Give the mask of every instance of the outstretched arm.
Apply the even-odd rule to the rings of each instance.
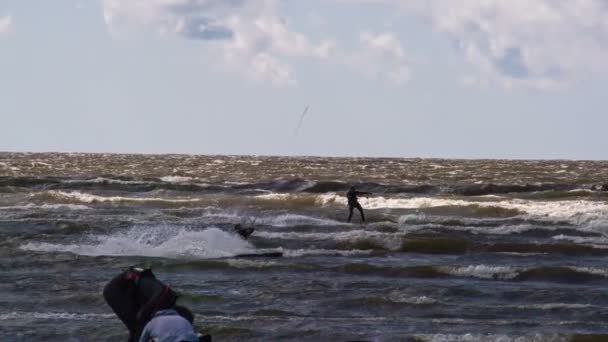
[[[372,195],[372,193],[370,192],[365,192],[357,191],[357,195]]]

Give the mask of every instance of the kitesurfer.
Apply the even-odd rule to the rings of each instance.
[[[246,239],[256,230],[252,227],[244,227],[240,224],[236,224],[234,227],[234,230],[245,239]]]
[[[370,192],[366,192],[356,191],[355,187],[353,185],[349,190],[346,195],[348,201],[349,213],[348,219],[347,222],[350,222],[353,215],[353,211],[356,207],[360,213],[362,222],[365,222],[365,218],[362,206],[360,204],[358,201],[358,196],[363,195],[371,195],[371,193]]]

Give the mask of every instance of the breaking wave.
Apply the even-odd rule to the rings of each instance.
[[[93,256],[137,256],[179,258],[215,258],[230,257],[238,254],[255,253],[255,248],[250,243],[233,234],[228,233],[216,228],[208,228],[201,231],[191,230],[180,227],[165,226],[143,227],[133,227],[126,232],[107,235],[94,235],[86,237],[76,242],[63,244],[42,242],[30,242],[19,246],[23,250],[45,252],[66,252],[80,255]]]
[[[608,214],[608,205],[602,201],[572,200],[550,201],[540,201],[516,199],[490,198],[483,201],[445,198],[422,197],[408,198],[388,198],[380,196],[379,197],[361,198],[360,202],[364,208],[373,209],[423,209],[444,208],[446,213],[458,214],[458,210],[464,210],[464,214],[471,213],[481,216],[500,217],[509,217],[521,215],[526,215],[532,218],[555,221],[564,220],[579,224],[603,218]],[[344,196],[328,194],[319,196],[319,202],[325,205],[335,203],[346,206],[347,201]]]
[[[67,192],[51,190],[52,191],[32,194],[31,197],[34,200],[45,200],[49,199],[58,201],[62,201],[70,203],[103,203],[107,202],[114,203],[126,202],[169,203],[176,203],[180,204],[187,203],[200,202],[200,199],[184,198],[170,198],[148,197],[135,197],[113,196],[102,196],[79,192],[80,191]]]

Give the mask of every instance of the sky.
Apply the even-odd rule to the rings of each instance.
[[[606,96],[608,87],[608,0],[137,0],[0,0],[0,151],[50,151],[83,152],[234,154],[399,157],[552,159],[608,159]]]

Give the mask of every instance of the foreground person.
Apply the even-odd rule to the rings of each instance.
[[[116,276],[105,286],[103,293],[104,299],[129,330],[129,342],[147,342],[151,341],[160,342],[189,342],[212,341],[209,335],[201,336],[197,335],[192,325],[194,317],[191,311],[175,304],[178,296],[169,286],[157,280],[151,270],[132,267]]]
[[[179,306],[175,306],[174,308],[157,311],[152,318],[143,329],[139,342],[147,342],[151,341],[158,342],[172,342],[176,341],[183,342],[199,342],[199,337],[194,330],[193,325],[194,315],[189,309]]]

